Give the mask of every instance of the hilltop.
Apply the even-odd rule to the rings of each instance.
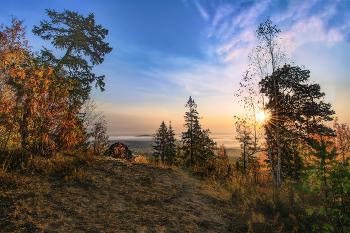
[[[130,163],[124,160],[105,157],[85,170],[82,178],[63,183],[59,175],[52,175],[44,177],[31,176],[25,189],[20,190],[15,189],[4,192],[1,197],[2,213],[4,219],[1,223],[4,232],[118,232],[228,232],[229,225],[234,209],[230,194],[214,185],[191,176],[190,170],[183,168],[175,168],[159,167],[146,164]]]

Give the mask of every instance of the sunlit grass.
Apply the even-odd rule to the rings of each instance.
[[[57,222],[53,217],[56,213],[52,204],[48,203],[53,194],[68,208],[71,204],[73,212],[84,217],[100,207],[87,196],[81,196],[70,204],[73,195],[81,195],[78,186],[65,186],[66,182],[81,180],[82,184],[89,186],[91,182],[97,186],[101,196],[99,200],[104,200],[115,192],[122,192],[121,197],[132,197],[140,201],[152,202],[164,198],[180,198],[184,190],[191,190],[191,193],[186,193],[193,198],[200,198],[200,202],[215,210],[215,214],[220,215],[226,224],[224,232],[312,232],[312,225],[322,222],[322,217],[315,215],[308,215],[305,209],[312,209],[316,210],[320,208],[320,199],[317,195],[308,193],[303,188],[301,182],[285,181],[276,188],[268,172],[260,170],[257,174],[249,173],[247,181],[243,172],[236,169],[232,163],[229,175],[226,163],[218,163],[214,171],[210,173],[195,173],[191,167],[185,169],[156,163],[149,157],[139,155],[135,157],[133,163],[125,162],[106,163],[103,158],[94,155],[90,153],[74,152],[57,153],[50,158],[33,157],[23,154],[21,159],[25,159],[25,163],[12,160],[7,170],[0,169],[0,202],[9,203],[0,207],[4,221],[0,223],[0,227],[5,225],[14,231],[19,230],[18,226],[27,222],[35,222],[43,230],[52,228]],[[52,193],[48,187],[42,183],[46,178],[71,190],[69,196],[60,196]],[[60,219],[63,229],[68,229],[78,222],[72,216]],[[104,161],[104,165],[98,169],[99,175],[90,176],[86,171],[92,165]],[[51,216],[48,221],[40,222],[36,216]],[[186,205],[176,202],[178,210],[185,211]],[[180,173],[182,178],[170,178],[175,170]],[[157,211],[156,205],[145,207],[149,211]],[[174,218],[166,220],[179,223],[184,220]],[[154,191],[152,185],[156,181],[161,183]],[[145,226],[137,226],[139,230],[146,230],[151,228]],[[170,226],[156,228],[165,232]],[[144,219],[148,217],[138,214],[136,219]],[[198,229],[194,226],[183,227],[183,229]],[[13,158],[19,158],[18,151],[13,154]],[[116,171],[118,171],[118,175],[108,176]],[[170,192],[170,186],[174,189],[175,194]],[[164,177],[160,180],[159,171]],[[16,192],[19,196],[10,197]],[[22,200],[21,193],[27,196]],[[210,214],[211,218],[215,217],[214,212]],[[35,192],[35,196],[31,196],[30,192]],[[58,212],[62,216],[64,212]],[[95,221],[96,217],[90,217]],[[192,221],[198,221],[193,217]],[[133,205],[130,201],[129,207]]]

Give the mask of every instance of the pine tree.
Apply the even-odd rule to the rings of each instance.
[[[104,56],[112,51],[110,44],[103,41],[108,34],[108,30],[99,25],[95,25],[94,13],[90,13],[88,17],[84,17],[76,12],[72,12],[66,9],[62,14],[50,9],[46,11],[52,22],[44,20],[40,22],[40,27],[36,26],[32,30],[35,35],[39,35],[43,40],[51,40],[52,45],[57,49],[65,51],[64,57],[56,58],[52,52],[45,47],[41,52],[41,60],[55,67],[55,74],[62,72],[62,68],[66,69],[68,77],[76,82],[73,89],[72,94],[80,100],[84,100],[88,98],[91,90],[91,83],[96,81],[95,87],[100,87],[101,91],[104,91],[104,75],[100,76],[96,76],[92,71],[92,67],[84,57],[89,57],[92,65],[96,65],[101,64],[104,60]]]
[[[190,165],[193,166],[194,164],[194,157],[197,151],[198,151],[197,144],[200,137],[201,127],[198,120],[199,120],[198,112],[196,111],[197,105],[190,95],[190,97],[185,106],[189,108],[189,111],[185,113],[184,117],[186,122],[184,126],[187,128],[187,131],[182,133],[183,147],[184,152],[185,150],[185,155],[190,155]]]
[[[169,165],[173,165],[175,160],[176,154],[176,144],[175,134],[170,121],[169,123],[169,127],[167,136],[166,145],[166,160]]]
[[[290,177],[298,179],[301,166],[300,150],[299,145],[304,142],[312,146],[314,142],[309,136],[311,134],[321,134],[327,136],[333,136],[333,130],[323,124],[324,122],[332,120],[333,111],[330,104],[323,102],[324,93],[320,91],[320,86],[317,84],[312,84],[308,83],[311,71],[302,69],[297,66],[284,65],[282,68],[279,68],[270,76],[265,77],[260,83],[261,87],[261,92],[267,97],[266,110],[271,113],[272,118],[267,125],[268,132],[267,133],[270,138],[272,152],[276,152],[277,148],[277,140],[276,133],[278,129],[280,137],[280,150],[283,155],[281,158],[281,172]]]
[[[185,113],[184,117],[186,122],[184,126],[187,128],[187,131],[182,133],[183,147],[184,152],[185,156],[190,156],[189,166],[194,166],[195,164],[204,165],[209,161],[206,160],[210,159],[213,160],[215,156],[214,155],[214,151],[216,144],[209,136],[211,130],[202,130],[201,126],[199,122],[200,117],[198,116],[198,112],[196,111],[197,105],[190,95],[188,102],[185,106],[189,108],[189,111]]]
[[[216,165],[217,161],[217,157],[214,152],[216,149],[216,142],[213,141],[209,136],[210,132],[211,133],[209,129],[201,130],[198,144],[200,145],[198,149],[196,159],[196,163],[202,166],[206,167],[207,173],[208,174],[210,174],[214,169]]]
[[[158,163],[160,158],[162,163],[165,164],[165,158],[167,149],[168,133],[168,129],[163,120],[160,126],[160,127],[156,133],[154,140],[155,146],[153,146],[154,150],[156,150],[153,155],[154,155],[156,163]]]

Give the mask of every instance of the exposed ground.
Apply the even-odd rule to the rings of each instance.
[[[32,177],[27,180],[28,184],[25,188],[2,191],[0,195],[0,229],[5,232],[103,232],[228,232],[228,223],[232,221],[232,215],[235,210],[229,194],[221,189],[210,185],[191,176],[189,171],[183,168],[174,168],[156,167],[151,165],[132,163],[107,157],[86,170],[81,180],[75,180],[64,184],[58,175],[52,175],[48,177]]]

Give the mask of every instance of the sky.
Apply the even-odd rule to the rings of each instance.
[[[183,132],[184,116],[187,109],[185,105],[190,95],[195,100],[203,129],[210,129],[212,133],[235,133],[235,117],[245,113],[237,95],[240,81],[249,64],[248,55],[259,42],[253,35],[259,24],[270,18],[281,30],[280,37],[284,40],[280,43],[285,46],[288,59],[296,65],[303,66],[311,72],[310,80],[321,85],[321,91],[326,93],[326,102],[331,103],[340,123],[350,123],[350,0],[329,0],[325,1],[309,0],[224,1],[178,0],[68,0],[55,1],[51,0],[13,0],[1,1],[0,20],[5,25],[10,25],[11,15],[24,22],[27,27],[27,38],[34,51],[38,51],[44,46],[52,50],[50,42],[43,40],[31,32],[34,25],[39,26],[42,20],[49,20],[45,9],[52,9],[62,13],[65,9],[75,11],[86,17],[90,13],[94,13],[96,24],[100,24],[110,32],[105,40],[114,50],[106,56],[104,63],[92,68],[95,75],[105,75],[106,90],[102,92],[94,87],[90,97],[99,105],[98,109],[104,113],[108,126],[108,133],[112,139],[117,135],[140,134],[151,134],[156,132],[163,120],[168,125],[170,120],[176,134]],[[61,51],[54,51],[59,55]]]

